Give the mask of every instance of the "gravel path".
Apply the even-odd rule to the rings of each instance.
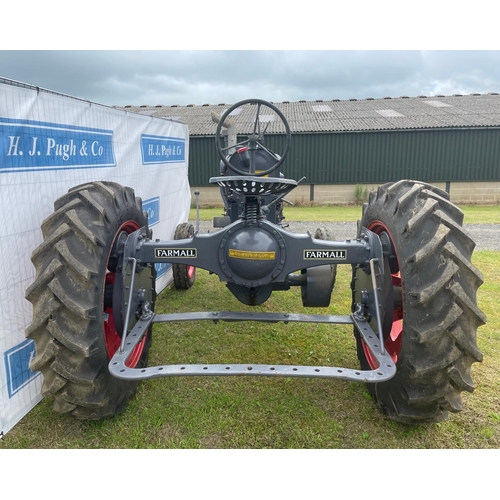
[[[476,243],[476,250],[500,250],[500,224],[465,224],[464,229],[472,238]],[[292,232],[303,233],[309,230],[313,235],[317,228],[323,226],[329,228],[333,233],[336,240],[342,241],[355,238],[356,234],[356,223],[347,222],[343,223],[325,222],[289,222],[289,228]],[[200,221],[200,232],[205,233],[209,231],[214,232],[213,223],[209,221]],[[189,221],[194,225],[196,221]]]

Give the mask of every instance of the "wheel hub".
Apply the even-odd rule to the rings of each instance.
[[[384,310],[382,315],[384,346],[394,362],[397,363],[402,344],[403,332],[403,294],[399,260],[388,228],[381,221],[373,221],[367,228],[379,236],[383,249],[385,269],[390,270],[384,275],[383,298]],[[373,355],[367,347],[363,343],[363,348],[368,362],[372,368],[376,367]]]
[[[128,221],[120,226],[111,249],[108,261],[105,281],[104,298],[104,333],[107,352],[110,360],[120,347],[124,326],[124,315],[122,314],[123,294],[123,274],[122,272],[124,248],[129,234],[139,229],[139,225],[133,221]],[[133,367],[139,363],[146,340],[146,336],[144,336],[140,343],[136,346],[127,362],[127,366]]]

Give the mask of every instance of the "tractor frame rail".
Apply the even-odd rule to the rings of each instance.
[[[120,379],[134,380],[178,376],[272,376],[318,378],[330,378],[369,383],[383,382],[393,377],[396,373],[396,366],[388,353],[381,348],[379,337],[373,330],[365,319],[355,313],[345,316],[269,313],[254,313],[223,311],[158,314],[148,311],[138,321],[124,340],[124,348],[116,351],[109,364],[109,370],[112,375]],[[293,322],[337,324],[353,324],[360,333],[364,341],[380,365],[376,370],[364,370],[339,367],[293,365],[241,364],[180,364],[138,368],[130,368],[126,366],[127,360],[134,349],[150,326],[155,323],[166,322],[194,321],[210,320],[216,323],[220,321],[232,322],[237,321],[280,322],[288,323]]]

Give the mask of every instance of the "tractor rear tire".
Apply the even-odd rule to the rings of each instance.
[[[462,228],[463,212],[449,201],[449,194],[435,187],[421,182],[403,180],[396,183],[385,184],[370,194],[369,202],[364,204],[361,225],[378,234],[388,233],[395,253],[386,269],[392,276],[392,284],[401,286],[402,292],[394,303],[394,311],[390,310],[390,332],[384,331],[385,346],[397,366],[397,374],[387,382],[367,385],[381,411],[393,420],[405,423],[439,422],[448,419],[448,412],[462,411],[461,391],[474,391],[471,375],[471,364],[482,361],[482,354],[476,344],[476,329],[485,323],[486,317],[476,305],[476,291],[483,282],[481,273],[470,262],[475,243]],[[362,369],[376,369],[375,364],[359,335],[355,332],[358,356]]]
[[[323,240],[332,241],[335,239],[333,234],[329,228],[322,227],[317,228],[313,237],[315,239],[319,239]],[[333,282],[333,286],[335,285],[337,270],[337,264],[331,264],[330,267],[331,274]]]
[[[110,375],[107,364],[121,342],[115,327],[111,303],[117,262],[113,246],[119,233],[130,233],[146,225],[147,220],[142,209],[142,200],[136,197],[132,189],[112,182],[95,182],[77,186],[54,202],[55,212],[42,222],[43,241],[31,256],[36,272],[35,282],[26,290],[26,297],[33,305],[33,321],[26,331],[26,336],[34,340],[37,354],[31,364],[31,369],[41,371],[44,378],[41,395],[54,397],[53,410],[59,413],[67,413],[81,419],[98,419],[112,416],[122,411],[128,401],[135,393],[137,382],[121,380]],[[151,328],[137,347],[128,363],[135,368],[146,366],[151,339]],[[153,309],[156,295],[154,289],[156,273],[153,266],[148,264],[152,282]]]
[[[195,281],[196,275],[196,268],[193,266],[181,264],[173,264],[173,276],[175,288],[181,290],[181,289],[186,290],[192,287]],[[194,233],[194,228],[192,224],[186,222],[178,225],[174,235],[174,240],[185,239],[193,237]]]

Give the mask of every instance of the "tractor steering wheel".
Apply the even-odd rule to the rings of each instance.
[[[258,99],[246,99],[235,104],[225,111],[218,123],[215,136],[217,151],[222,161],[228,168],[242,176],[266,176],[278,169],[283,162],[289,150],[291,141],[291,134],[288,122],[282,112],[274,105],[266,101]],[[247,104],[256,104],[257,108],[253,130],[253,134],[247,135],[247,139],[234,145],[223,148],[221,146],[221,129],[227,118],[230,114],[238,108]],[[285,128],[286,134],[286,140],[283,154],[279,157],[262,144],[264,135],[271,120],[267,120],[267,124],[262,132],[259,117],[260,111],[262,106],[269,108],[279,116]],[[230,163],[227,158],[227,151],[233,148],[237,149],[247,145],[249,156],[249,172],[241,170]],[[258,173],[255,172],[255,152],[260,149],[266,151],[276,158],[276,163],[266,170]]]

